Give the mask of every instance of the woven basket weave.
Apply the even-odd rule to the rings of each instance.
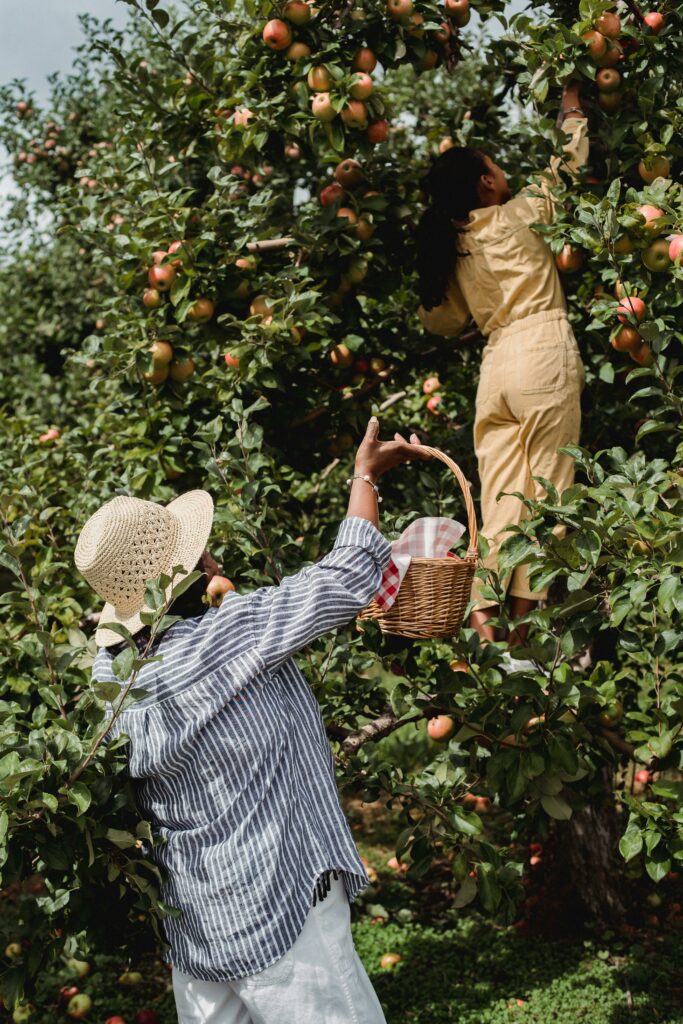
[[[468,483],[456,463],[440,450],[427,446],[420,446],[423,451],[442,461],[455,476],[463,492],[468,520],[469,545],[465,558],[413,558],[399,589],[395,603],[388,609],[381,609],[374,600],[357,617],[362,620],[375,619],[382,632],[414,638],[431,638],[451,636],[459,632],[470,597],[474,574],[478,559],[477,552],[478,535],[475,510]]]

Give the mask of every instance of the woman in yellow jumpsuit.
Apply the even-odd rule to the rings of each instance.
[[[534,477],[547,478],[560,492],[573,483],[574,463],[557,448],[579,441],[581,392],[585,376],[551,249],[531,225],[553,221],[555,200],[551,187],[559,182],[558,170],[574,173],[588,160],[588,137],[577,83],[565,87],[559,121],[568,138],[562,156],[554,157],[540,181],[513,198],[503,172],[482,150],[454,147],[437,158],[422,186],[432,202],[421,220],[418,237],[421,319],[428,331],[447,337],[456,336],[471,316],[486,339],[476,400],[474,439],[481,485],[482,532],[491,547],[484,566],[494,570],[507,525],[520,523],[526,511],[515,496],[496,498],[500,492],[518,492],[540,499],[546,492]],[[527,615],[548,592],[530,590],[526,566],[519,566],[503,584],[510,598],[513,619]],[[473,595],[476,602],[471,623],[486,640],[496,638],[489,621],[497,612],[496,602],[482,599],[476,582]],[[518,626],[510,642],[523,642],[527,628]]]

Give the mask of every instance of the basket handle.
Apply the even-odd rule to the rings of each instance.
[[[451,471],[458,482],[464,497],[468,521],[469,544],[468,555],[476,555],[478,551],[478,533],[475,508],[468,482],[457,464],[447,454],[436,448],[425,445],[415,445],[416,448],[443,462]]]

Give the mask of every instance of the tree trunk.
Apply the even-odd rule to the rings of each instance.
[[[594,792],[588,805],[575,813],[572,817],[557,833],[574,896],[582,905],[589,921],[599,927],[619,930],[625,921],[626,911],[623,895],[621,863],[618,847],[620,832],[614,801],[611,771],[605,767],[598,779],[602,779],[602,791]]]

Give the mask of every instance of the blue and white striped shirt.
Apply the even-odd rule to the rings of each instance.
[[[139,809],[165,843],[154,848],[154,858],[168,875],[163,900],[182,911],[182,917],[164,919],[170,961],[181,971],[201,980],[226,981],[259,973],[286,953],[299,935],[312,902],[314,883],[323,872],[338,868],[351,903],[369,882],[340,804],[333,756],[317,701],[291,656],[317,637],[349,621],[376,594],[391,548],[371,522],[353,517],[342,522],[333,550],[320,561],[275,585],[245,595],[227,594],[221,606],[198,618],[178,622],[164,635],[157,651],[164,660],[143,667],[138,682],[147,695],[123,712],[111,732],[130,736],[128,771],[135,782]],[[94,660],[93,679],[116,682],[111,670],[112,655],[102,648]]]

